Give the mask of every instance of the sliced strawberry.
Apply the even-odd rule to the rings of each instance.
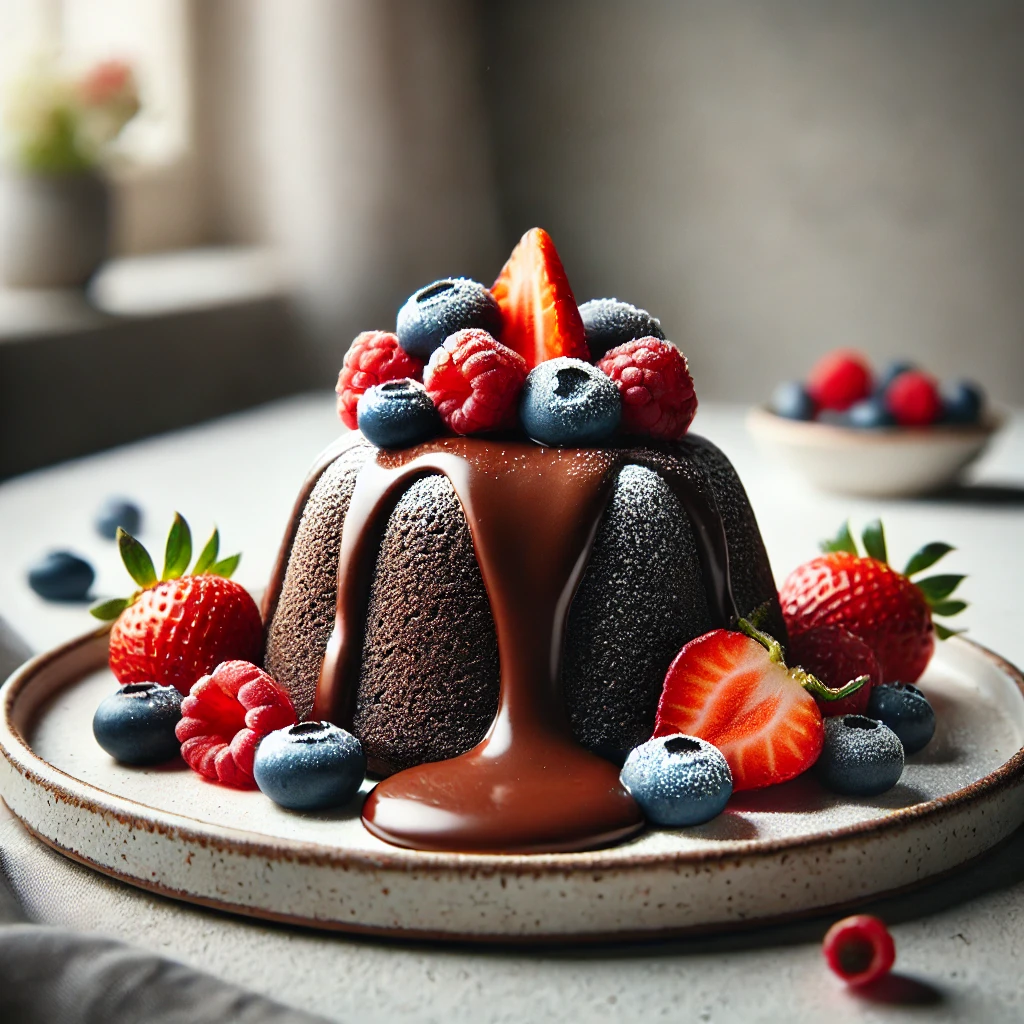
[[[512,252],[491,290],[502,312],[503,324],[501,342],[524,357],[530,369],[542,361],[562,356],[573,357],[589,362],[590,356],[583,324],[570,286],[552,239],[543,229],[535,228],[526,233]]]
[[[679,732],[703,738],[720,749],[728,761],[734,780],[734,791],[756,789],[789,780],[809,769],[819,757],[824,738],[823,719],[813,696],[805,690],[798,677],[759,641],[740,633],[717,629],[686,644],[669,667],[656,717],[654,737]]]

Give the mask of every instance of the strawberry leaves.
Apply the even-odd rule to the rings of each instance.
[[[955,549],[951,546],[942,542],[933,542],[923,546],[911,557],[903,571],[903,575],[910,577],[932,566],[946,554]]]
[[[856,555],[858,550],[849,528],[849,521],[843,523],[835,538],[823,541],[819,545],[822,552],[826,553],[845,552]]]
[[[211,536],[203,548],[193,568],[193,575],[199,575],[206,573],[216,561],[219,549],[219,532],[216,527]]]
[[[115,537],[125,567],[134,581],[142,588],[149,587],[158,581],[154,564],[150,555],[143,545],[119,526]]]
[[[884,563],[888,563],[886,544],[883,525],[880,519],[875,519],[866,525],[862,533],[862,540],[864,548],[868,556]]]
[[[167,540],[163,573],[161,578],[166,580],[179,578],[186,570],[191,557],[192,548],[191,533],[187,523],[180,514],[176,512]]]

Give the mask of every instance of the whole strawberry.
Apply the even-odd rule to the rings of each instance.
[[[911,580],[953,549],[945,543],[931,543],[918,550],[901,573],[889,566],[882,522],[875,520],[864,529],[863,540],[866,555],[862,556],[846,524],[835,539],[821,545],[825,553],[794,570],[782,585],[779,597],[788,630],[792,639],[805,630],[822,626],[837,626],[857,635],[871,648],[880,664],[884,682],[914,682],[922,675],[933,653],[935,634],[942,640],[956,632],[932,620],[934,616],[954,616],[966,608],[966,602],[949,599],[964,577],[959,575],[938,575],[915,581]]]
[[[187,695],[193,683],[225,660],[259,661],[262,651],[262,624],[258,608],[246,590],[229,578],[239,563],[240,554],[218,560],[219,534],[215,529],[189,574],[185,573],[192,554],[191,532],[185,520],[177,513],[168,537],[163,573],[158,579],[151,556],[137,540],[119,528],[116,539],[126,568],[140,588],[130,598],[106,601],[90,609],[93,615],[105,621],[114,620],[109,639],[109,666],[120,683],[153,682],[174,686]]]

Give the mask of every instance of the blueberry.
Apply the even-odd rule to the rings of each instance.
[[[710,820],[722,812],[732,792],[733,784],[732,775],[724,755],[714,746],[705,740],[680,734],[651,739],[635,748],[628,756],[620,776],[621,781],[637,802],[651,823],[668,827],[680,827],[700,824]]]
[[[888,363],[877,378],[874,385],[873,394],[877,397],[882,397],[892,382],[902,373],[918,369],[914,363],[904,360],[896,360]]]
[[[882,722],[860,715],[847,715],[826,718],[824,745],[815,769],[823,785],[837,793],[855,796],[874,796],[889,790],[899,781],[904,765],[904,748],[897,735]]]
[[[935,732],[936,719],[934,710],[922,692],[911,684],[896,683],[877,686],[872,689],[866,713],[881,721],[898,736],[907,755],[918,752],[928,744]]]
[[[804,385],[798,381],[789,381],[779,384],[774,390],[770,403],[771,410],[778,416],[794,420],[804,421],[813,419],[815,414],[815,405]]]
[[[175,735],[175,727],[180,719],[182,696],[175,687],[151,682],[127,684],[103,700],[98,707],[93,717],[93,733],[100,746],[119,762],[132,765],[147,765],[163,763],[180,754],[180,745]]]
[[[141,511],[138,506],[128,500],[121,498],[108,498],[97,513],[94,523],[95,528],[100,535],[111,540],[115,539],[118,527],[120,527],[133,536],[139,533],[141,525]]]
[[[305,722],[272,732],[261,741],[256,751],[253,769],[256,782],[261,791],[280,806],[295,810],[314,810],[340,806],[352,799],[362,782],[366,771],[366,758],[359,740],[349,732],[327,722]]]
[[[554,446],[589,446],[604,440],[616,431],[621,417],[621,401],[616,384],[596,367],[579,359],[560,357],[539,363],[529,374],[523,387],[519,409],[521,422],[527,434],[538,443]]]
[[[645,310],[613,298],[590,300],[579,307],[592,362],[596,362],[611,349],[629,341],[645,337],[665,338],[660,321]]]
[[[852,406],[847,413],[847,421],[850,426],[863,429],[878,429],[893,426],[895,422],[888,410],[883,399],[876,396],[861,401]]]
[[[976,384],[970,381],[960,380],[942,386],[942,420],[947,423],[967,425],[979,422],[984,402],[983,390]]]
[[[28,581],[31,588],[42,598],[52,601],[76,601],[85,599],[96,576],[91,565],[84,559],[68,551],[56,551],[49,553],[29,568]]]
[[[466,278],[450,278],[436,281],[414,293],[398,311],[396,332],[402,348],[408,353],[424,361],[452,334],[464,329],[479,327],[498,339],[502,324],[501,312],[491,292],[481,284]]]
[[[359,429],[370,442],[380,448],[398,448],[410,446],[436,436],[441,426],[440,416],[422,384],[407,378],[372,386],[360,397],[357,408],[357,420]]]

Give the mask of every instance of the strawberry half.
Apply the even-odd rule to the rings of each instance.
[[[823,719],[814,695],[837,701],[853,693],[867,681],[862,678],[834,691],[800,668],[786,668],[779,643],[740,619],[741,633],[717,628],[685,645],[668,669],[655,720],[654,736],[682,733],[708,740],[722,751],[734,776],[734,791],[755,789],[787,781],[807,771],[818,759],[824,740]]]
[[[522,355],[531,369],[540,362],[562,356],[591,360],[583,323],[572,291],[552,239],[543,229],[535,228],[527,232],[516,246],[491,289],[502,313],[503,322],[501,343]]]

